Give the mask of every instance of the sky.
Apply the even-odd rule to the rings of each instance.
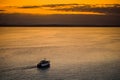
[[[73,25],[71,24],[78,25],[119,25],[120,23],[117,21],[119,21],[120,11],[120,0],[0,0],[0,24],[5,24],[10,25],[8,24],[17,25],[21,25],[19,24],[28,25],[33,25],[50,24],[68,24]],[[93,19],[92,21],[90,20]],[[111,22],[113,23],[110,23]]]

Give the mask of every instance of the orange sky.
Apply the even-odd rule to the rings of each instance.
[[[6,10],[2,12],[5,13],[21,13],[36,14],[98,14],[100,13],[90,12],[76,12],[70,11],[72,12],[61,11],[63,12],[59,11],[51,10],[43,8],[41,9],[42,8],[31,9],[33,8],[29,9],[31,8],[27,9],[20,9],[12,7],[7,7],[10,6],[14,6],[18,7],[25,6],[35,6],[33,5],[37,6],[50,4],[120,4],[120,0],[2,0],[0,3],[0,10]]]
[[[6,6],[11,5],[35,5],[48,4],[67,4],[71,3],[84,4],[120,4],[120,0],[1,0],[0,5],[8,5]]]

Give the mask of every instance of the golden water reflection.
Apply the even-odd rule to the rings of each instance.
[[[33,27],[25,28],[27,27],[15,27],[11,28],[7,27],[9,28],[0,28],[1,31],[0,32],[0,57],[2,60],[0,60],[11,65],[17,65],[15,66],[26,65],[31,64],[31,65],[35,64],[41,59],[46,58],[51,60],[52,61],[52,65],[54,66],[59,65],[57,66],[64,65],[89,64],[94,63],[92,64],[108,63],[116,61],[119,61],[120,55],[119,53],[120,49],[119,50],[120,41],[119,43],[120,38],[119,33],[120,35],[120,29],[118,28],[72,28],[74,27],[68,28],[63,28],[59,27],[57,28],[53,27],[49,28],[47,27],[43,28]]]

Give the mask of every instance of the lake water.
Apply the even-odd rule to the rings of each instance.
[[[120,28],[116,27],[64,27],[1,27],[0,30],[0,80],[120,80]],[[41,60],[44,58],[46,58],[51,61],[51,67],[48,69],[43,70],[39,69],[36,68],[36,64]]]

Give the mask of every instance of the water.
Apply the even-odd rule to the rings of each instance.
[[[103,27],[84,27],[57,27],[25,27],[1,27],[0,30],[0,80],[120,80],[120,28],[116,27],[111,27],[107,28]],[[36,68],[36,64],[43,58],[48,58],[51,62],[51,67],[48,69],[43,70],[39,69]]]

